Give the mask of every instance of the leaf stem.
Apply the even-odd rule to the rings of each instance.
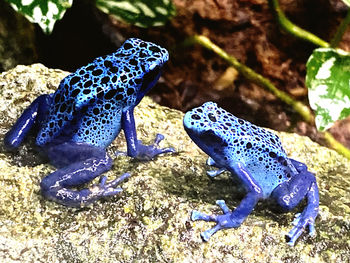
[[[350,159],[350,150],[347,148],[342,144],[335,139],[332,135],[332,134],[326,131],[324,134],[326,140],[330,147],[347,158]]]
[[[270,7],[274,12],[278,22],[283,29],[288,32],[294,36],[310,42],[316,45],[323,47],[330,47],[330,44],[313,34],[299,27],[293,23],[285,16],[284,12],[280,8],[278,0],[269,0],[269,3]]]
[[[342,21],[337,30],[335,34],[330,43],[330,45],[332,48],[336,48],[339,44],[342,39],[343,36],[350,22],[350,8],[349,8],[346,16]]]
[[[186,45],[197,43],[206,48],[214,52],[226,61],[235,68],[237,69],[237,71],[249,80],[258,85],[263,87],[268,90],[272,93],[278,98],[287,104],[293,107],[294,110],[299,113],[306,122],[313,124],[314,122],[314,117],[312,113],[308,107],[302,103],[293,99],[291,96],[275,87],[275,85],[271,83],[271,81],[261,75],[257,73],[252,69],[241,63],[234,57],[228,54],[223,50],[212,42],[207,37],[200,35],[195,35],[184,43]]]

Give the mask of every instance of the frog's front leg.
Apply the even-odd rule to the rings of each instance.
[[[245,187],[247,191],[246,195],[237,207],[237,208],[232,211],[229,209],[223,200],[219,200],[216,202],[220,207],[224,213],[223,215],[207,215],[196,210],[192,211],[191,219],[194,221],[196,220],[213,221],[217,223],[216,226],[200,234],[204,241],[208,241],[211,236],[216,232],[221,229],[230,228],[234,228],[239,227],[246,218],[252,211],[257,203],[262,197],[262,189],[257,183],[246,168],[242,163],[233,164],[228,170],[238,176],[241,181]]]
[[[11,149],[17,148],[31,129],[35,123],[39,122],[46,116],[48,111],[48,107],[51,102],[53,96],[46,94],[40,96],[33,101],[30,105],[22,114],[18,119],[9,132],[5,135],[4,142],[6,148]]]
[[[162,148],[164,149],[158,148],[159,142],[164,139],[164,136],[160,134],[157,134],[155,141],[153,145],[143,145],[141,141],[137,139],[136,129],[135,124],[133,112],[134,108],[130,108],[130,109],[123,111],[122,118],[122,128],[123,128],[127,144],[127,152],[128,156],[133,157],[139,160],[150,160],[159,154],[171,152],[175,152],[175,148]]]
[[[307,205],[303,212],[297,215],[293,223],[294,226],[290,232],[286,236],[289,245],[294,246],[295,242],[305,229],[308,228],[310,235],[315,235],[315,228],[314,226],[315,220],[318,214],[319,206],[319,199],[318,188],[315,176],[311,172],[307,171],[306,167],[300,165],[297,169],[299,173],[295,175],[288,181],[282,183],[272,192],[272,196],[283,209],[288,211],[296,207],[306,196],[307,200]],[[302,164],[298,162],[295,163],[291,160],[293,164]]]
[[[289,158],[289,159],[294,167],[296,168],[299,173],[307,171],[307,166],[303,163],[293,159]]]
[[[42,194],[47,198],[63,205],[74,207],[79,207],[88,205],[101,198],[118,194],[123,190],[116,186],[122,181],[131,176],[126,173],[117,179],[110,182],[106,183],[107,178],[105,176],[101,177],[99,184],[80,190],[71,189],[79,186],[92,180],[104,172],[109,171],[112,165],[112,160],[103,148],[80,143],[68,142],[62,144],[47,147],[46,152],[54,165],[61,168],[42,179],[40,186]]]

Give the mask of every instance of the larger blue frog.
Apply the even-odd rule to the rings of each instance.
[[[293,246],[305,228],[309,228],[310,236],[315,234],[314,222],[318,214],[319,202],[318,188],[315,176],[307,170],[306,165],[293,159],[288,158],[277,135],[244,120],[238,118],[222,109],[212,102],[208,102],[186,113],[183,121],[185,129],[191,138],[209,157],[207,164],[215,166],[218,170],[209,171],[208,175],[214,177],[227,170],[237,177],[247,192],[245,197],[233,211],[229,209],[223,200],[218,200],[217,203],[223,211],[223,215],[207,215],[197,211],[192,212],[191,220],[215,221],[217,225],[201,234],[203,240],[208,241],[211,235],[221,229],[239,227],[252,211],[259,200],[263,199],[272,198],[285,210],[290,210],[297,206],[306,196],[307,204],[303,212],[299,214],[293,222],[294,227],[286,236],[287,243]]]
[[[162,67],[168,59],[168,51],[152,43],[143,41],[135,38],[130,38],[115,53],[97,58],[91,63],[78,69],[62,80],[56,92],[39,96],[23,113],[5,137],[4,142],[9,149],[17,148],[31,129],[36,126],[39,130],[36,139],[36,144],[42,148],[49,158],[52,164],[59,169],[42,179],[40,186],[42,194],[47,198],[64,205],[76,207],[85,206],[103,197],[114,195],[122,191],[117,185],[129,176],[128,172],[112,182],[106,183],[107,178],[102,176],[99,184],[80,190],[72,189],[92,180],[111,168],[113,159],[106,153],[107,148],[123,128],[127,144],[127,154],[132,157],[143,160],[149,160],[159,154],[170,152],[175,152],[173,148],[158,149],[158,144],[164,137],[158,133],[154,145],[145,146],[137,138],[133,113],[135,107],[159,79]]]

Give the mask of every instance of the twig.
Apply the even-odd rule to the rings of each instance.
[[[346,16],[342,21],[342,22],[339,26],[335,34],[330,43],[330,45],[332,48],[336,48],[339,44],[342,39],[343,36],[350,22],[350,7],[349,9]]]
[[[185,43],[188,44],[197,43],[210,50],[214,52],[226,61],[235,68],[236,68],[238,72],[248,79],[256,84],[265,88],[275,95],[278,98],[287,104],[293,107],[294,110],[299,113],[306,122],[313,124],[314,122],[314,117],[312,113],[308,107],[302,103],[295,100],[286,93],[280,90],[273,85],[268,79],[257,73],[253,70],[245,65],[241,63],[234,57],[228,54],[218,46],[211,42],[211,40],[204,36],[200,35],[196,35],[189,39]]]
[[[278,22],[283,29],[288,32],[294,36],[310,42],[316,45],[323,47],[330,47],[329,43],[321,39],[315,35],[299,27],[293,23],[288,19],[280,8],[278,0],[269,0],[269,4],[271,8],[275,13]]]
[[[326,131],[324,134],[326,140],[330,147],[347,158],[350,159],[350,150],[347,148],[342,144],[335,139],[330,133]]]

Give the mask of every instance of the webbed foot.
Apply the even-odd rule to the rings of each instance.
[[[94,185],[87,189],[89,191],[98,199],[103,197],[112,196],[120,193],[123,189],[119,187],[115,187],[118,185],[123,181],[131,176],[130,175],[129,173],[124,173],[123,175],[116,179],[106,184],[107,180],[107,176],[101,176],[99,184]]]
[[[108,183],[107,182],[107,176],[102,176],[100,180],[99,184],[93,185],[91,187],[80,190],[81,191],[74,190],[64,187],[58,183],[54,185],[49,185],[46,183],[50,181],[50,175],[43,179],[41,183],[41,190],[43,195],[47,198],[63,205],[73,207],[83,207],[89,205],[98,200],[105,197],[116,195],[122,192],[122,188],[116,186],[126,179],[130,177],[130,173],[126,173],[118,178]]]
[[[207,171],[207,175],[213,178],[214,177],[215,177],[221,174],[226,171],[228,171],[224,168],[220,168],[222,169],[215,170],[211,170]]]
[[[47,155],[59,169],[43,178],[40,184],[43,196],[58,203],[68,206],[75,207],[79,207],[86,206],[104,197],[118,194],[123,190],[116,186],[131,175],[126,173],[117,179],[107,183],[107,176],[100,177],[99,183],[87,188],[79,189],[80,186],[89,182],[103,173],[111,169],[113,162],[112,160],[103,148],[102,148],[81,143],[67,142],[62,144],[46,148]]]
[[[216,166],[216,162],[214,161],[215,160],[210,157],[209,156],[206,162],[207,165],[212,166]]]
[[[222,210],[224,214],[222,215],[208,215],[195,210],[192,211],[191,218],[192,221],[203,220],[209,222],[216,222],[217,224],[212,228],[205,231],[201,233],[201,236],[204,241],[208,241],[213,234],[222,229],[233,228],[235,228],[240,226],[242,222],[236,221],[232,215],[232,213],[226,204],[224,200],[217,200],[216,203]]]
[[[314,224],[314,218],[306,215],[305,210],[304,212],[296,214],[294,219],[292,223],[294,226],[290,232],[285,236],[289,246],[294,246],[296,241],[306,228],[308,228],[310,237],[311,236],[315,236],[316,232]]]
[[[295,207],[306,197],[307,201],[307,204],[302,213],[296,215],[296,217],[293,221],[294,228],[286,235],[286,240],[290,246],[293,246],[300,235],[308,228],[310,235],[315,235],[316,231],[314,226],[315,220],[318,214],[319,206],[319,192],[315,176],[306,170],[306,166],[297,162],[292,160],[293,164],[301,172],[293,176],[290,180],[283,183],[274,189],[271,195],[284,210],[290,211]]]
[[[219,168],[218,170],[211,170],[207,171],[207,175],[213,178],[214,177],[215,177],[226,171],[227,171],[227,169],[219,166],[218,165],[211,157],[208,157],[208,158],[206,162],[207,165],[212,166]]]
[[[164,138],[165,137],[161,134],[157,134],[153,145],[144,145],[139,139],[137,142],[138,144],[136,148],[137,149],[137,153],[135,157],[137,159],[142,161],[146,161],[151,160],[155,157],[160,154],[167,153],[172,153],[176,152],[174,148],[170,147],[166,148],[158,148],[159,144]]]

